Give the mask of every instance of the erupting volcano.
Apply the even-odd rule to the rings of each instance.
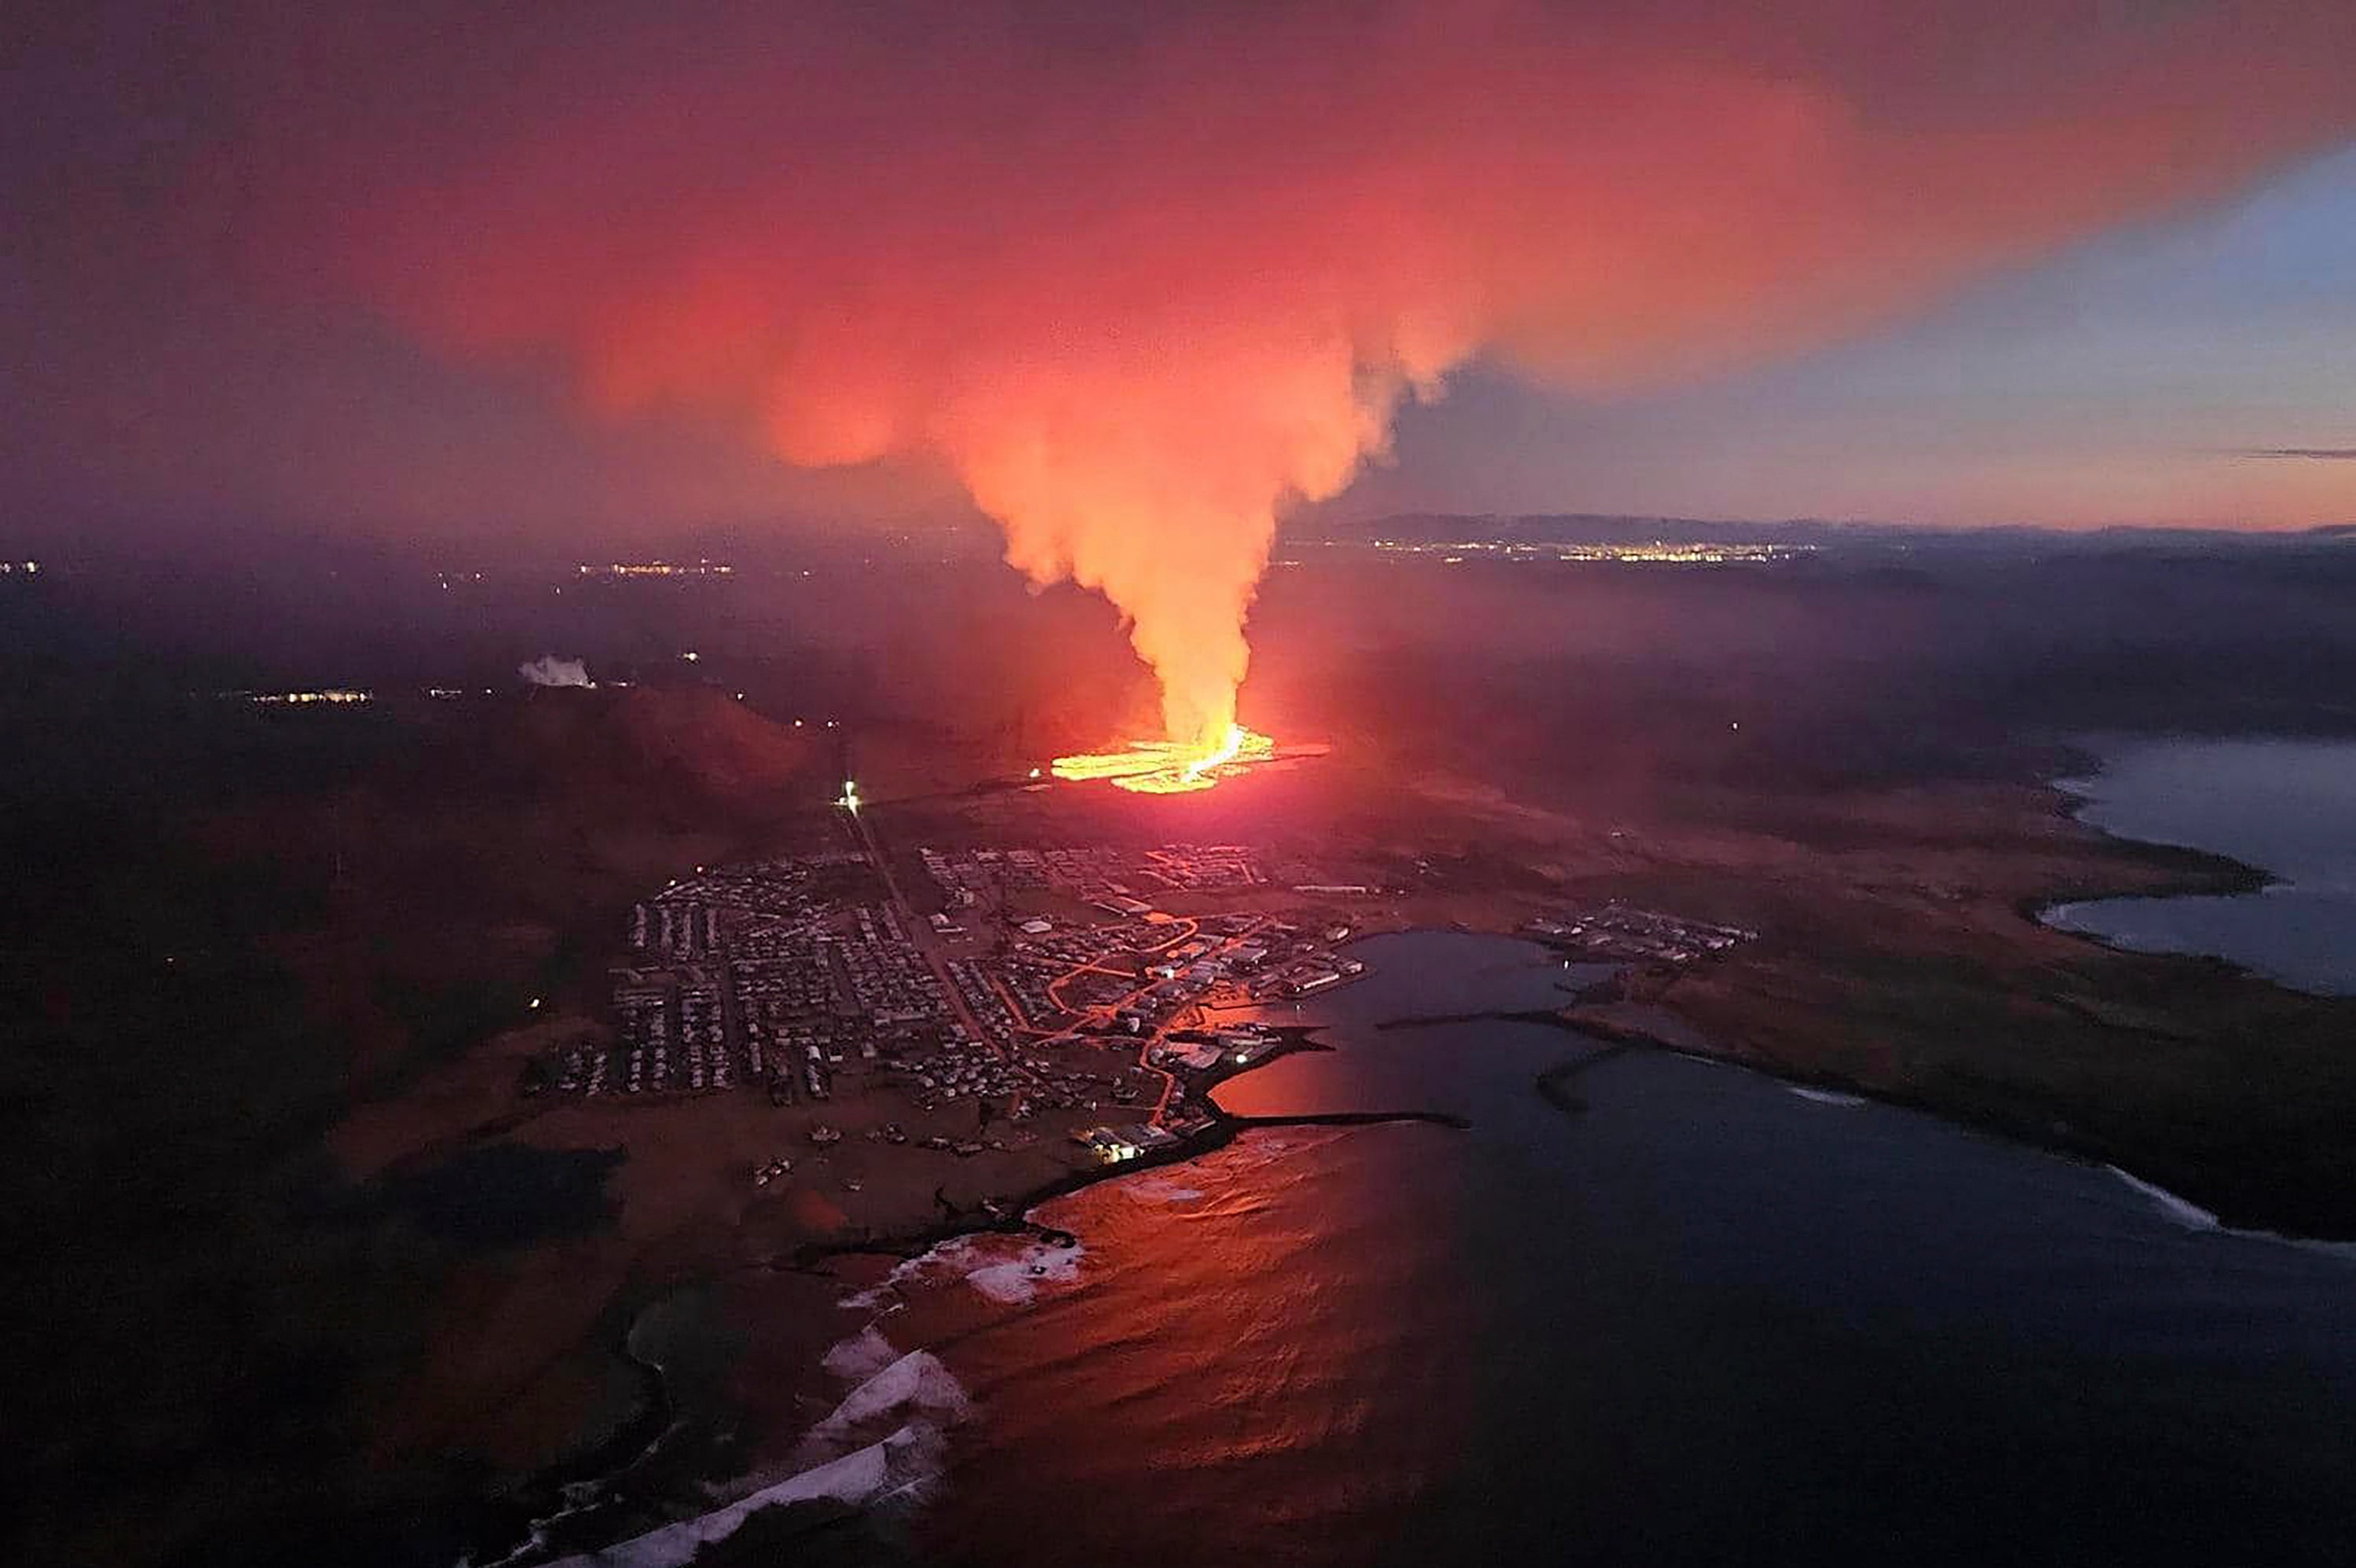
[[[570,373],[601,412],[666,410],[717,419],[797,468],[877,468],[904,487],[947,479],[1005,531],[1007,562],[1042,588],[1066,581],[1103,594],[1162,689],[1162,739],[1056,768],[1144,789],[1202,789],[1267,743],[1235,726],[1250,611],[1280,515],[1337,496],[1390,449],[1394,418],[1471,363],[1597,401],[1826,345],[2100,232],[2218,197],[2340,141],[2356,121],[2356,10],[2303,0],[2135,7],[2015,0],[1641,7],[1528,0],[1190,7],[876,4],[734,7],[691,28],[616,16],[507,53],[419,16],[407,77],[380,76],[372,28],[264,52],[268,59],[346,58],[355,85],[332,101],[299,80],[242,106],[252,136],[218,155],[203,222],[308,286],[361,297],[449,348]],[[2080,35],[2052,18],[2118,12]]]
[[[1171,741],[1136,741],[1119,752],[1078,754],[1055,759],[1052,770],[1058,778],[1078,781],[1105,779],[1124,789],[1149,794],[1182,793],[1205,789],[1252,766],[1277,759],[1277,748],[1271,738],[1230,722],[1222,740],[1205,749]]]

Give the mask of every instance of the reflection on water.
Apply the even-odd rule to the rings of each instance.
[[[1464,1010],[1468,990],[1526,1007],[1541,962],[1524,944],[1419,933],[1360,944],[1376,975],[1316,1004],[1340,1051],[1294,1057],[1228,1084],[1222,1098],[1253,1113],[1422,1103],[1467,1111],[1470,1133],[1422,1125],[1258,1132],[1199,1160],[1061,1200],[1044,1216],[1086,1238],[1083,1267],[1017,1308],[945,1283],[883,1322],[894,1345],[934,1347],[980,1402],[918,1532],[933,1559],[973,1563],[2340,1563],[2356,1522],[2356,1264],[2321,1250],[2189,1228],[2113,1174],[2013,1147],[1904,1111],[1803,1096],[1742,1071],[1661,1055],[1622,1055],[1581,1080],[1589,1110],[1566,1116],[1530,1091],[1537,1073],[1584,1047],[1558,1029],[1493,1021],[1377,1031],[1385,1018]]]
[[[2088,798],[2083,819],[2118,836],[2211,850],[2264,869],[2281,883],[2245,897],[2106,900],[2059,906],[2046,916],[2051,923],[2138,950],[2215,954],[2294,987],[2328,993],[2356,993],[2356,742],[2173,740],[2105,746],[2101,775],[2069,785]]]

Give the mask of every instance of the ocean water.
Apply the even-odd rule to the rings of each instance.
[[[1617,1054],[1579,1080],[1586,1110],[1566,1115],[1532,1092],[1537,1073],[1595,1049],[1560,1029],[1497,1020],[1382,1030],[1386,1019],[1531,1005],[1562,978],[1542,949],[1494,938],[1414,933],[1360,944],[1374,974],[1308,1008],[1338,1050],[1288,1058],[1221,1091],[1231,1109],[1259,1115],[1418,1106],[1462,1112],[1473,1125],[1268,1129],[1196,1160],[1086,1189],[1043,1212],[1083,1243],[1069,1257],[968,1244],[902,1271],[866,1299],[873,1319],[841,1349],[847,1403],[904,1356],[924,1352],[930,1414],[922,1485],[894,1478],[918,1560],[949,1564],[1764,1563],[2346,1563],[2356,1538],[2356,1254],[2222,1230],[2198,1211],[2116,1172],[2043,1156],[1904,1111],[1791,1088],[1734,1068],[1649,1052]]]
[[[2083,819],[2118,836],[2211,850],[2262,868],[2279,880],[2263,891],[2235,897],[2126,898],[2062,905],[2047,912],[2048,923],[2133,949],[2220,955],[2294,987],[2330,994],[2356,994],[2356,742],[2261,740],[2167,740],[2104,743],[2101,773],[2066,785],[2087,799]]]

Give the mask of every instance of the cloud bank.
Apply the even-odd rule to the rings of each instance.
[[[1244,625],[1280,509],[1336,493],[1385,449],[1394,414],[1477,355],[1574,391],[1620,395],[1830,340],[2098,231],[2219,197],[2356,128],[2356,8],[2336,4],[2107,5],[2072,0],[1623,6],[1525,3],[1118,6],[977,4],[717,7],[644,24],[618,8],[455,24],[438,12],[356,16],[276,41],[248,67],[248,136],[230,145],[220,179],[262,204],[242,228],[267,265],[317,289],[369,301],[450,353],[561,361],[601,412],[684,406],[738,421],[789,464],[850,465],[894,456],[944,464],[1006,531],[1008,561],[1041,584],[1068,579],[1105,593],[1161,680],[1169,735],[1194,742],[1225,732],[1248,661]]]

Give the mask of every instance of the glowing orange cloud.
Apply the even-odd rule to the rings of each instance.
[[[281,52],[305,81],[297,107],[258,94],[257,135],[294,118],[320,158],[275,172],[279,244],[462,351],[561,356],[602,409],[687,404],[744,419],[789,463],[840,465],[894,456],[944,463],[1007,532],[1007,560],[1040,584],[1069,579],[1105,593],[1161,682],[1167,737],[1199,756],[1228,736],[1248,657],[1244,628],[1280,511],[1336,492],[1385,447],[1396,411],[1479,353],[1571,388],[1610,394],[1825,340],[2098,229],[2222,195],[2356,128],[2356,7],[2326,2],[2136,7],[2060,0],[1624,5],[1436,2],[1375,5],[905,5],[739,7],[638,33],[604,17],[552,36],[466,37],[396,23]]]

